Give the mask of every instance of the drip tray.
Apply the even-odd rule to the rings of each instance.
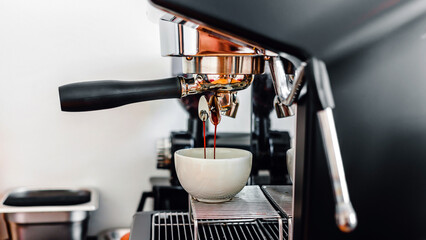
[[[271,221],[277,223],[278,227],[276,231],[279,240],[284,240],[283,227],[283,221],[281,217],[268,201],[259,186],[245,186],[232,200],[221,203],[206,203],[200,202],[191,197],[189,201],[190,206],[189,208],[190,212],[189,213],[194,225],[194,240],[198,240],[199,239],[201,227],[206,224],[237,224],[238,222],[242,222],[242,224],[255,223],[261,221]]]
[[[190,197],[190,211],[194,220],[213,220],[222,219],[233,220],[256,219],[271,219],[269,218],[281,219],[281,217],[269,202],[262,191],[259,186],[245,186],[232,200],[221,203],[206,203],[200,202]]]
[[[205,203],[199,202],[190,197],[189,200],[189,212],[140,212],[134,215],[131,231],[131,240],[167,240],[171,239],[194,240],[203,240],[224,239],[235,240],[239,239],[252,240],[264,239],[269,240],[292,239],[291,234],[291,218],[288,213],[284,213],[280,214],[278,210],[282,211],[278,205],[276,210],[267,199],[272,194],[264,193],[266,189],[262,189],[258,186],[247,186],[230,201],[223,203]],[[277,191],[277,196],[280,195]]]
[[[279,239],[279,227],[276,220],[269,220],[257,219],[252,221],[226,222],[208,222],[198,225],[198,239],[202,240],[219,239],[224,239],[235,240],[239,239],[256,240],[260,239],[273,240]],[[189,240],[194,239],[194,225],[191,220],[190,215],[186,212],[160,212],[152,214],[151,233],[151,240],[163,240],[176,239]],[[283,235],[284,239],[288,239],[288,226],[285,220],[283,222]],[[135,236],[132,236],[132,239],[140,239]]]
[[[293,210],[292,205],[292,186],[288,185],[273,185],[269,186],[263,186],[262,188],[265,194],[271,201],[276,208],[280,210],[280,212],[287,216],[288,218],[292,218],[292,214]]]

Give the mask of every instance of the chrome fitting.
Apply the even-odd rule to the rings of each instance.
[[[307,63],[301,62],[294,72],[290,70],[287,74],[285,69],[289,70],[289,66],[285,67],[284,64],[279,57],[272,57],[268,59],[276,96],[274,102],[276,113],[278,118],[288,117],[295,115],[291,107],[293,103],[297,98],[300,92],[303,85],[304,70]],[[289,61],[287,64],[291,64]],[[295,66],[291,66],[292,69]]]
[[[217,97],[220,108],[220,111],[222,115],[227,116],[233,118],[235,118],[238,110],[239,105],[239,101],[237,96],[237,92],[220,92],[222,93],[217,93]]]
[[[195,94],[203,93],[208,91],[220,93],[225,92],[231,92],[245,89],[250,86],[254,78],[254,75],[215,75],[197,74],[193,74],[191,78],[180,77],[182,93],[182,97]]]
[[[294,110],[293,112],[292,106],[288,106],[283,103],[280,101],[278,96],[275,96],[274,101],[275,112],[276,112],[278,118],[282,118],[292,116],[294,115]]]

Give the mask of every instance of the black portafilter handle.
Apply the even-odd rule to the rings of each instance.
[[[180,78],[175,77],[157,80],[141,81],[118,81],[114,80],[94,81],[74,83],[65,85],[59,87],[60,102],[62,111],[74,112],[99,110],[113,108],[132,103],[160,99],[175,98],[179,98],[182,96]]]

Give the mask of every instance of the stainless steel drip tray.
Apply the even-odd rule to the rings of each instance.
[[[192,239],[196,240],[201,239],[247,239],[266,239],[270,240],[289,239],[288,219],[282,217],[278,212],[271,204],[266,197],[259,186],[247,186],[230,201],[223,203],[202,203],[190,197],[189,204],[189,212],[147,212],[137,213],[134,217],[131,233],[131,240],[143,240],[150,239],[155,240],[178,239]]]
[[[269,186],[262,186],[262,189],[267,197],[271,200],[272,204],[284,214],[291,219],[293,210],[292,205],[292,186],[290,185],[271,185]]]
[[[178,239],[187,240],[194,239],[193,232],[194,225],[188,212],[140,212],[135,215],[133,221],[130,240],[145,240],[149,239],[156,240],[163,240]],[[198,238],[203,240],[212,239],[224,239],[235,240],[239,239],[254,240],[264,239],[269,240],[276,240],[279,238],[278,233],[279,226],[276,220],[268,220],[256,219],[258,220],[231,222],[211,222],[199,225]],[[284,239],[288,239],[288,227],[287,222],[284,218],[283,223],[283,233]]]
[[[269,202],[263,193],[259,186],[246,186],[235,196],[229,201],[221,203],[206,203],[200,202],[191,197],[190,198],[189,216],[193,222],[194,228],[193,239],[196,240],[200,239],[200,234],[201,228],[205,229],[207,224],[226,224],[225,226],[239,222],[243,222],[244,225],[253,223],[269,221],[269,220],[277,222],[278,227],[276,233],[278,240],[282,240],[284,239],[282,218]],[[250,231],[248,231],[246,235],[250,235]]]
[[[192,198],[190,200],[190,214],[192,210],[192,216],[194,220],[208,220],[225,219],[230,220],[259,219],[281,219],[281,217],[270,203],[262,191],[259,186],[245,186],[232,200],[221,203],[206,203],[200,202]]]

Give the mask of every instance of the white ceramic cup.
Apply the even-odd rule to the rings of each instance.
[[[241,191],[246,184],[251,171],[252,161],[252,156],[251,152],[245,150],[229,148],[216,148],[216,159],[213,159],[213,148],[207,148],[207,158],[204,159],[204,148],[192,148],[179,150],[175,152],[175,166],[178,178],[183,188],[194,198],[202,202],[215,203],[228,201],[239,192]]]

